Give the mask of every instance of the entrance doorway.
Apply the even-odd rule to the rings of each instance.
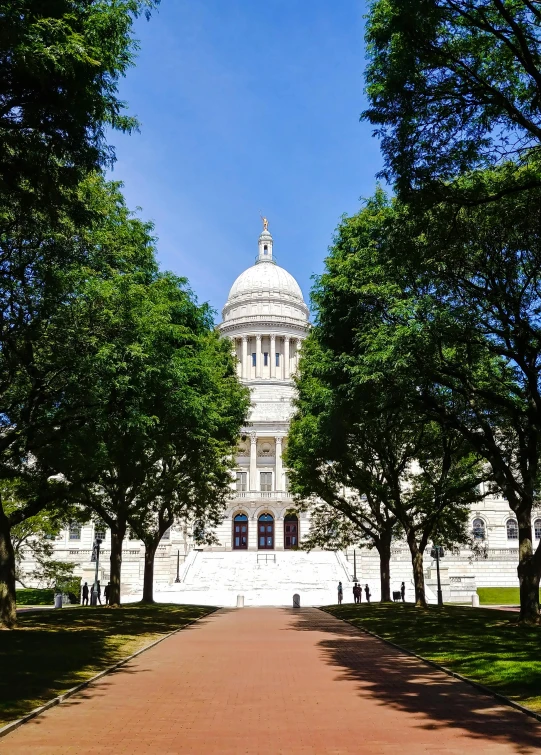
[[[298,545],[299,524],[297,515],[293,514],[287,514],[284,519],[284,549],[295,549]]]
[[[247,549],[248,545],[248,518],[246,514],[240,513],[235,516],[233,522],[233,549]]]
[[[274,549],[274,517],[270,514],[266,513],[261,515],[258,520],[258,549]]]

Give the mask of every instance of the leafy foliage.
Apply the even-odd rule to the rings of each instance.
[[[509,158],[517,159],[525,166],[539,159],[539,144],[541,136],[541,11],[537,3],[525,0],[375,0],[371,6],[366,35],[370,61],[365,75],[370,105],[363,117],[376,126],[376,134],[382,137],[382,148],[385,159],[384,176],[395,184],[401,197],[412,198],[411,190],[424,189],[449,197],[455,178],[470,170],[494,166]],[[532,170],[506,176],[505,192],[539,185],[539,172]],[[461,185],[460,201],[479,201],[481,195],[466,191]],[[485,194],[483,200],[499,195]]]
[[[133,20],[142,13],[149,13],[159,0],[1,0],[0,9],[2,32],[0,39],[0,64],[3,74],[0,87],[0,216],[10,204],[9,198],[14,197],[20,208],[54,208],[72,201],[71,192],[85,175],[112,162],[115,154],[105,139],[107,128],[130,131],[137,126],[137,121],[125,114],[126,105],[118,98],[118,82],[133,63],[137,47],[133,34]]]

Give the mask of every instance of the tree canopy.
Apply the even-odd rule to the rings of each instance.
[[[497,165],[512,158],[524,166],[539,164],[541,133],[541,10],[538,3],[526,0],[375,0],[371,5],[366,32],[369,61],[366,72],[366,89],[370,104],[362,116],[375,126],[375,133],[380,137],[385,163],[383,174],[403,198],[420,189],[456,199],[454,179],[468,171]],[[538,168],[517,174],[507,173],[506,192],[540,185]],[[471,192],[471,187],[462,186],[459,201],[474,202],[495,197]]]
[[[75,189],[84,175],[111,164],[115,152],[107,142],[106,131],[110,128],[131,132],[137,125],[136,119],[126,114],[126,105],[118,96],[118,82],[132,64],[138,46],[133,34],[133,21],[142,13],[149,14],[160,0],[0,0],[0,65],[2,72],[0,85],[0,218],[6,211],[6,206],[11,206],[15,212],[65,204],[65,191]]]

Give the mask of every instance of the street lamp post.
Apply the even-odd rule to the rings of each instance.
[[[358,581],[357,580],[356,563],[356,551],[354,548],[354,576],[354,582]]]
[[[96,563],[95,572],[95,578],[91,593],[91,599],[90,601],[91,605],[97,605],[98,589],[99,558],[100,554],[100,546],[102,542],[102,539],[96,537],[94,542],[92,554],[91,561]]]
[[[443,606],[443,598],[441,586],[440,570],[440,566],[439,561],[444,555],[444,550],[442,546],[434,544],[431,552],[431,556],[436,559],[437,577],[437,594],[438,606]]]
[[[180,583],[179,569],[180,561],[180,551],[178,548],[177,553],[177,572],[176,576],[175,583]]]

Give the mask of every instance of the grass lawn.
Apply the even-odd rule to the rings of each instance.
[[[519,591],[519,587],[479,587],[477,590],[481,604],[492,605],[514,605],[518,606],[520,604]]]
[[[0,727],[73,687],[167,633],[211,612],[212,608],[199,606],[159,604],[151,605],[129,604],[118,608],[77,606],[55,610],[19,614],[17,629],[0,633]]]
[[[405,648],[461,674],[537,711],[541,711],[541,628],[523,626],[516,623],[516,615],[491,609],[475,609],[457,606],[431,607],[417,610],[412,604],[391,604],[353,605],[331,606],[326,609],[334,615],[373,632],[400,645]]]

